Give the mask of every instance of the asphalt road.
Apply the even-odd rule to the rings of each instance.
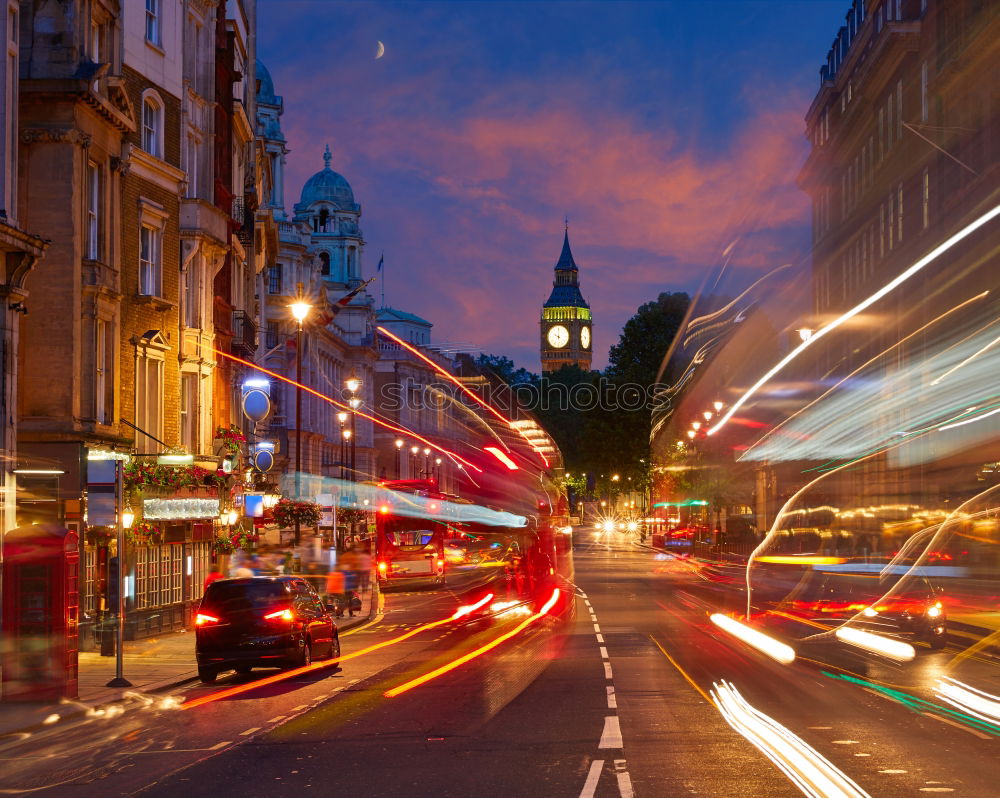
[[[729,638],[707,621],[707,612],[739,600],[737,587],[716,583],[680,561],[625,543],[596,545],[590,533],[577,533],[576,584],[565,613],[556,611],[527,623],[531,610],[521,606],[493,619],[447,622],[361,656],[290,679],[271,681],[269,672],[221,678],[214,686],[194,686],[176,697],[189,702],[247,683],[253,688],[185,710],[137,699],[124,713],[42,733],[0,750],[0,791],[32,790],[42,795],[261,796],[593,796],[800,796],[794,783],[805,767],[787,745],[774,755],[787,774],[730,725],[709,698],[714,685],[729,684],[750,706],[811,747],[811,764],[854,781],[859,795],[890,796],[935,792],[987,797],[998,794],[991,770],[997,738],[918,702],[934,700],[931,685],[960,652],[921,650],[916,661],[900,666],[843,657],[839,652],[809,651],[811,660],[782,665]],[[389,593],[384,618],[343,638],[345,656],[393,639],[422,624],[449,617],[483,574],[457,569],[446,590]],[[389,699],[384,692],[517,631],[484,654],[410,691]],[[998,669],[989,659],[963,658],[963,678],[995,694]]]

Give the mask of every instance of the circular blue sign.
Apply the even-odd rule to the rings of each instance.
[[[242,401],[242,407],[244,415],[250,420],[255,422],[259,422],[265,419],[270,412],[271,406],[270,399],[267,393],[259,389],[251,389],[244,394]]]
[[[273,454],[270,450],[260,449],[254,454],[254,464],[257,469],[262,472],[267,472],[274,466],[274,458]]]

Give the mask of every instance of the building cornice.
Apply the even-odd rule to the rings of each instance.
[[[132,144],[128,144],[129,151],[126,160],[131,168],[130,174],[139,177],[160,187],[173,194],[180,194],[183,183],[186,179],[186,172],[148,153]]]

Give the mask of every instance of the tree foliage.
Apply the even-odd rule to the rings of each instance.
[[[589,483],[600,493],[647,489],[651,476],[649,467],[650,399],[658,370],[684,319],[690,300],[686,293],[663,293],[654,301],[643,304],[624,326],[618,342],[610,348],[608,368],[602,373],[569,366],[539,376],[521,368],[506,356],[481,354],[477,359],[477,366],[492,373],[511,386],[534,386],[538,402],[532,409],[559,446],[569,473],[590,475]],[[611,483],[612,473],[619,473],[620,480]]]

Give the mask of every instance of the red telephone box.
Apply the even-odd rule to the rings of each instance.
[[[79,557],[77,534],[55,524],[38,524],[17,528],[5,534],[3,540],[2,652],[3,662],[2,696],[4,700],[45,701],[76,697],[78,692]]]

